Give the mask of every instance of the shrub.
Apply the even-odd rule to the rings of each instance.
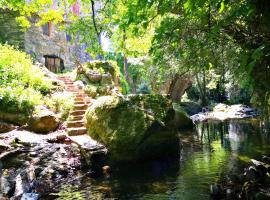
[[[28,113],[32,111],[34,107],[42,102],[42,95],[49,93],[52,88],[52,84],[50,80],[44,77],[44,75],[40,69],[32,65],[32,61],[26,53],[19,51],[8,45],[0,45],[0,83],[1,87],[0,92],[0,106],[1,110],[9,112],[24,112]]]
[[[50,109],[57,113],[60,113],[63,120],[66,120],[68,116],[70,111],[73,107],[74,103],[72,94],[68,92],[65,92],[61,93],[54,93],[54,94],[50,96],[45,98],[44,101],[45,105]]]

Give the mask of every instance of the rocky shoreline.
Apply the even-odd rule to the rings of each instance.
[[[88,154],[80,152],[87,152],[87,147],[77,144],[62,132],[56,132],[46,135],[42,135],[24,131],[12,131],[5,134],[1,134],[0,155],[0,171],[1,177],[0,181],[1,191],[0,199],[38,199],[42,198],[42,195],[48,195],[59,190],[59,187],[64,183],[72,182],[73,181],[81,176],[83,167],[87,165],[89,169],[91,168],[91,161],[96,156],[105,156],[105,151],[100,149],[98,145],[96,149],[92,146],[88,150]],[[86,172],[92,174],[92,170],[88,170]]]
[[[223,104],[220,103],[215,106],[212,111],[210,111],[206,108],[202,110],[205,112],[201,112],[191,116],[191,120],[192,119],[194,123],[199,122],[203,122],[208,120],[212,120],[215,121],[215,120],[219,121],[223,121],[231,119],[241,119],[257,117],[258,115],[254,109],[242,104],[230,105],[232,106]]]
[[[210,192],[212,199],[255,199],[262,200],[270,198],[270,193],[269,189],[270,179],[269,175],[270,171],[270,158],[264,155],[260,161],[253,159],[250,160],[250,164],[245,168],[243,172],[239,174],[231,173],[227,176],[225,180],[221,180],[214,184],[210,185]]]

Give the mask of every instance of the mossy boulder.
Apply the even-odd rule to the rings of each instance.
[[[51,111],[42,106],[38,107],[36,107],[36,109],[34,113],[32,115],[28,122],[28,129],[34,132],[41,133],[48,133],[56,130],[60,123],[60,121],[59,119],[54,112]]]
[[[115,78],[115,77],[119,76],[119,69],[116,62],[114,61],[102,61],[96,60],[98,61],[92,61],[85,64],[86,68],[94,71],[99,74],[109,74],[113,77]]]
[[[89,96],[93,98],[95,98],[98,94],[97,90],[97,86],[93,85],[87,85],[84,89],[85,93]]]
[[[93,138],[104,144],[108,148],[111,159],[115,161],[134,161],[154,158],[172,154],[177,154],[179,146],[179,143],[177,135],[175,131],[166,126],[167,112],[172,106],[171,102],[167,97],[160,95],[130,95],[126,96],[105,96],[98,98],[92,106],[88,110],[86,115],[88,134]]]

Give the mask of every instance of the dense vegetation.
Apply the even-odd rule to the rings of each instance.
[[[16,19],[26,28],[30,26],[27,17],[35,13],[39,15],[40,19],[36,25],[41,25],[49,21],[59,24],[70,36],[80,35],[79,42],[87,45],[87,52],[93,57],[116,60],[121,67],[121,71],[127,83],[126,92],[138,93],[160,92],[160,88],[169,80],[173,81],[182,76],[190,76],[194,85],[188,89],[186,95],[189,99],[197,101],[203,105],[208,105],[212,102],[243,103],[252,103],[267,114],[269,110],[269,39],[270,7],[267,0],[243,0],[239,1],[221,0],[180,0],[168,1],[155,0],[151,1],[145,0],[114,0],[106,1],[82,0],[79,6],[75,1],[59,1],[57,9],[51,9],[52,1],[35,0],[30,2],[20,1],[2,1],[0,7],[17,11],[21,15]],[[109,38],[112,44],[110,48],[112,52],[104,52],[102,48],[102,39],[104,35]],[[62,8],[77,4],[79,12],[68,12]],[[67,24],[60,23],[66,20],[72,22]],[[136,58],[133,62],[131,58]]]
[[[43,74],[39,68],[33,66],[32,61],[29,56],[22,52],[18,51],[11,47],[7,45],[0,45],[0,70],[1,74],[0,81],[1,88],[0,89],[0,107],[2,111],[15,112],[13,113],[20,112],[28,113],[33,110],[34,106],[40,104],[42,100],[42,97],[50,91],[52,87],[50,80],[46,79]]]

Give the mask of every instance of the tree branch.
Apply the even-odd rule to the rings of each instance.
[[[95,11],[94,4],[94,0],[91,0],[92,15],[92,19],[95,30],[98,37],[98,41],[100,38],[99,39],[100,36],[100,32],[98,31],[95,19]]]

